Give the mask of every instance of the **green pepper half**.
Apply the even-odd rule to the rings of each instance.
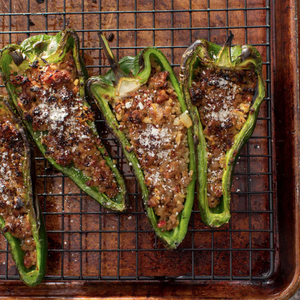
[[[0,53],[0,67],[5,85],[10,96],[10,100],[12,104],[18,112],[32,138],[41,152],[54,167],[61,172],[66,175],[78,185],[78,187],[105,207],[114,210],[121,211],[125,209],[126,187],[123,178],[103,145],[101,144],[97,146],[108,167],[112,170],[116,179],[118,187],[118,195],[110,199],[105,193],[100,193],[97,187],[89,187],[86,183],[90,178],[72,164],[65,166],[59,165],[50,155],[45,155],[46,147],[42,144],[41,139],[43,132],[33,130],[32,123],[25,118],[24,113],[18,105],[19,101],[17,87],[10,80],[10,74],[11,70],[18,72],[23,71],[29,68],[38,68],[37,63],[42,66],[46,63],[58,63],[63,60],[68,51],[71,51],[76,65],[79,82],[79,93],[84,105],[90,108],[90,104],[87,101],[85,95],[85,88],[84,84],[87,78],[87,72],[84,64],[79,52],[79,39],[74,30],[65,30],[54,36],[40,35],[31,37],[25,40],[19,45],[7,45]],[[98,136],[97,130],[94,122],[87,121],[94,136]]]
[[[196,41],[186,50],[182,58],[180,78],[180,82],[190,113],[193,123],[194,140],[196,145],[196,150],[198,178],[198,201],[203,222],[212,227],[218,227],[230,220],[230,204],[232,179],[234,167],[242,147],[253,133],[261,104],[265,95],[264,81],[261,74],[262,70],[262,59],[258,51],[253,46],[247,45],[238,45],[231,47],[231,43],[233,36],[231,33],[223,47],[212,43],[202,39]],[[195,70],[206,67],[212,67],[235,72],[249,70],[253,70],[257,75],[257,83],[251,105],[250,111],[245,123],[239,133],[235,135],[232,147],[226,152],[225,159],[226,164],[223,169],[222,184],[222,195],[220,203],[214,208],[208,207],[207,194],[207,146],[199,113],[197,108],[191,100],[189,91],[195,77]]]
[[[179,225],[169,231],[163,231],[158,226],[158,218],[155,213],[153,208],[149,207],[147,204],[149,192],[145,182],[144,174],[139,165],[139,162],[135,152],[127,149],[132,149],[132,146],[124,134],[119,128],[119,124],[113,111],[105,96],[112,97],[114,100],[117,95],[117,91],[121,84],[126,87],[128,84],[129,90],[133,90],[146,83],[151,75],[151,64],[150,59],[154,59],[161,67],[162,71],[168,71],[170,80],[178,96],[182,112],[185,112],[187,109],[179,84],[173,71],[168,61],[165,57],[162,52],[155,48],[147,48],[142,51],[135,57],[125,57],[118,63],[115,59],[104,36],[101,35],[102,46],[107,56],[113,72],[109,71],[105,76],[99,76],[90,78],[87,82],[87,87],[88,91],[99,107],[108,125],[121,144],[126,158],[132,167],[141,188],[143,203],[149,220],[157,236],[170,248],[176,248],[184,238],[186,234],[194,200],[194,188],[196,172],[194,147],[191,127],[187,129],[189,153],[189,171],[193,172],[192,178],[187,188],[187,193],[183,211],[177,216],[179,220]],[[118,92],[123,93],[120,89]]]
[[[20,240],[4,229],[7,224],[0,214],[0,223],[1,229],[9,244],[12,257],[15,262],[20,275],[21,280],[28,286],[36,286],[43,280],[46,271],[47,251],[47,238],[42,214],[35,187],[35,183],[32,179],[34,176],[33,172],[34,164],[34,160],[32,156],[31,146],[28,141],[22,124],[13,112],[9,104],[0,95],[0,115],[4,116],[8,118],[22,138],[22,143],[24,146],[24,157],[22,169],[22,176],[24,180],[24,186],[26,190],[26,197],[21,203],[26,207],[30,223],[32,235],[36,245],[36,265],[29,268],[26,268],[24,264],[24,251],[21,249]],[[9,198],[9,202],[13,201]]]

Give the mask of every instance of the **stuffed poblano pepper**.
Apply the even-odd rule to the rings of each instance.
[[[113,210],[122,211],[125,207],[126,188],[123,179],[103,145],[97,132],[94,121],[94,114],[89,104],[86,100],[84,83],[87,77],[86,69],[79,53],[79,38],[73,30],[65,30],[54,36],[40,35],[28,38],[19,45],[9,45],[0,52],[0,67],[5,84],[10,96],[11,101],[15,107],[40,151],[53,166],[71,179],[85,192],[105,207]]]
[[[191,126],[192,124],[176,77],[169,63],[163,54],[157,48],[147,48],[135,57],[125,57],[118,63],[115,59],[104,36],[101,36],[102,46],[109,60],[113,72],[109,72],[104,76],[90,78],[87,82],[88,91],[94,98],[105,118],[108,125],[121,143],[126,157],[132,167],[141,188],[144,206],[149,220],[157,235],[170,248],[176,248],[186,235],[194,199],[195,169],[195,160]]]
[[[46,269],[47,251],[47,239],[42,215],[38,201],[36,192],[32,178],[32,170],[34,166],[34,162],[31,153],[31,148],[21,123],[16,117],[6,101],[0,95],[0,193],[0,224],[2,232],[8,241],[12,257],[15,262],[23,282],[29,286],[34,286],[40,283],[44,278]]]
[[[253,133],[261,104],[265,94],[264,81],[261,74],[262,70],[262,59],[259,53],[254,47],[247,45],[242,45],[231,46],[233,36],[231,32],[223,48],[205,40],[198,40],[185,51],[182,60],[180,79],[182,88],[187,102],[193,123],[194,139],[196,146],[196,154],[198,165],[198,200],[203,222],[211,227],[218,227],[230,220],[230,194],[233,171],[241,148]]]

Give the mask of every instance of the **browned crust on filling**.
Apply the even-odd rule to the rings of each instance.
[[[21,248],[24,252],[24,264],[27,269],[36,264],[36,245],[32,234],[28,212],[28,207],[29,203],[26,198],[26,189],[24,181],[23,164],[26,164],[25,159],[25,146],[21,134],[16,128],[11,119],[8,115],[2,114],[0,116],[0,216],[5,220],[5,225],[3,228],[3,233],[9,232],[13,236],[19,239],[21,243]]]
[[[177,95],[171,83],[168,79],[169,75],[167,71],[161,72],[160,66],[152,67],[152,73],[147,83],[128,97],[124,98],[118,98],[112,102],[113,108],[120,123],[120,130],[123,130],[133,147],[133,150],[137,156],[145,177],[145,182],[149,191],[149,199],[147,205],[153,208],[157,216],[159,216],[158,226],[164,230],[170,230],[174,228],[179,224],[178,215],[183,209],[187,191],[186,190],[191,178],[188,168],[189,156],[189,152],[187,140],[187,130],[178,118],[181,114],[181,110]]]
[[[207,197],[209,207],[215,207],[219,204],[222,193],[222,181],[223,171],[226,166],[225,161],[225,154],[233,145],[235,135],[238,134],[243,127],[248,117],[257,82],[257,75],[253,70],[245,71],[241,70],[237,71],[224,70],[219,68],[209,67],[204,68],[198,68],[195,72],[196,76],[189,91],[192,102],[198,107],[204,134],[206,139],[207,151]]]
[[[73,164],[78,169],[91,179],[85,183],[89,186],[93,186],[98,188],[99,192],[105,193],[109,198],[114,197],[118,194],[118,189],[114,174],[107,165],[104,159],[97,148],[102,146],[100,139],[93,134],[87,122],[94,122],[94,114],[91,109],[84,104],[79,94],[79,81],[75,63],[71,51],[65,55],[62,63],[57,63],[47,64],[39,67],[38,62],[31,65],[35,66],[26,70],[26,74],[20,75],[11,74],[11,81],[16,85],[21,86],[18,105],[22,108],[26,120],[32,123],[33,131],[43,131],[42,143],[46,148],[46,156],[53,158],[59,165],[66,166]]]

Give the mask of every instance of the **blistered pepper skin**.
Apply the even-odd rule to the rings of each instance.
[[[182,58],[180,76],[180,85],[184,95],[193,123],[193,134],[195,142],[197,163],[197,172],[198,176],[197,185],[197,194],[199,207],[203,222],[207,225],[213,227],[219,227],[230,221],[230,207],[232,178],[235,164],[238,158],[240,150],[250,137],[254,130],[259,112],[260,106],[263,101],[265,94],[265,90],[264,81],[262,77],[262,59],[258,51],[253,46],[247,45],[239,45],[231,47],[231,41],[234,36],[230,33],[225,45],[222,47],[202,39],[196,41],[186,50]],[[234,71],[245,70],[253,70],[256,74],[258,79],[255,92],[248,117],[245,124],[240,131],[234,138],[233,145],[226,153],[225,157],[226,161],[226,165],[223,170],[222,183],[222,198],[220,203],[214,208],[208,207],[207,194],[207,146],[198,110],[191,100],[189,91],[192,85],[194,75],[194,71],[198,66],[209,67],[217,67],[226,70]]]
[[[90,187],[88,183],[90,178],[84,175],[82,171],[77,168],[72,164],[67,166],[60,163],[52,157],[46,155],[46,147],[42,144],[41,137],[43,132],[33,130],[33,124],[27,119],[22,110],[18,105],[18,97],[17,88],[10,80],[11,62],[14,62],[15,65],[22,70],[30,68],[38,68],[37,62],[42,63],[46,61],[48,64],[61,62],[70,50],[76,66],[76,70],[78,78],[79,96],[86,107],[90,107],[85,94],[85,82],[87,78],[87,72],[83,61],[80,55],[79,44],[79,39],[74,30],[67,29],[54,36],[44,35],[39,35],[31,37],[25,40],[19,45],[9,45],[0,51],[0,68],[5,85],[10,97],[10,101],[18,113],[31,137],[41,152],[52,165],[58,170],[69,177],[82,190],[106,208],[117,211],[123,211],[126,207],[126,186],[123,178],[112,159],[103,145],[97,145],[97,151],[99,151],[104,159],[106,164],[114,174],[116,180],[118,192],[116,196],[110,198],[106,194],[101,192],[95,187]],[[96,127],[94,122],[89,121],[88,125],[93,135],[99,137]]]
[[[24,253],[21,248],[19,239],[15,237],[9,232],[4,232],[5,223],[4,219],[0,216],[0,226],[3,234],[7,239],[12,257],[20,274],[20,278],[27,286],[36,286],[43,280],[46,272],[47,250],[47,238],[41,209],[39,204],[35,187],[34,174],[34,160],[32,154],[31,146],[28,141],[22,124],[14,113],[7,101],[0,96],[0,113],[4,113],[10,115],[15,127],[20,133],[25,149],[25,162],[23,166],[24,185],[26,189],[26,201],[22,200],[27,207],[32,235],[36,245],[36,265],[27,270],[24,264]]]
[[[141,84],[145,84],[148,80],[151,74],[151,65],[150,58],[153,56],[160,65],[163,71],[168,71],[170,80],[178,96],[182,112],[186,111],[187,109],[178,81],[168,61],[165,57],[162,52],[155,48],[147,48],[142,51],[135,57],[125,57],[118,63],[111,52],[106,39],[102,37],[102,44],[114,73],[111,69],[105,76],[99,76],[90,78],[87,82],[87,88],[90,95],[94,98],[96,103],[104,116],[109,127],[121,143],[125,157],[131,166],[140,185],[144,207],[150,223],[156,234],[165,244],[168,248],[172,249],[176,248],[184,238],[186,234],[194,200],[194,188],[196,177],[195,154],[191,128],[188,128],[188,144],[190,152],[189,159],[189,170],[193,173],[191,181],[187,189],[187,194],[183,211],[179,214],[179,224],[176,228],[169,231],[163,231],[158,223],[157,217],[153,209],[147,205],[149,193],[145,182],[145,178],[143,172],[139,166],[138,158],[132,149],[132,146],[124,134],[119,128],[119,124],[113,111],[104,95],[111,97],[116,97],[115,93],[116,89],[114,83],[119,81],[130,74],[131,78],[138,80]]]

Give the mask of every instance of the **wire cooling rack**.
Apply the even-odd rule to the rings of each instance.
[[[0,0],[0,46],[20,42],[29,36],[46,33],[53,34],[68,27],[76,30],[81,40],[81,50],[91,76],[103,73],[107,70],[107,62],[101,49],[97,33],[101,30],[108,33],[114,33],[115,38],[111,45],[113,52],[120,58],[126,55],[134,55],[147,46],[156,46],[163,51],[178,74],[181,56],[186,48],[199,37],[220,44],[224,42],[229,29],[235,34],[234,44],[253,44],[263,56],[263,75],[266,80],[267,94],[259,115],[255,132],[243,149],[235,169],[231,205],[232,217],[229,223],[217,229],[212,229],[202,224],[196,200],[187,235],[177,250],[167,251],[151,229],[143,210],[138,186],[117,142],[109,133],[99,114],[97,121],[99,130],[116,163],[125,176],[128,189],[128,210],[120,214],[106,210],[79,190],[69,179],[51,168],[36,150],[36,168],[39,199],[43,209],[49,244],[49,254],[46,279],[51,280],[207,280],[266,280],[275,272],[275,259],[274,227],[276,223],[273,207],[272,146],[272,133],[270,62],[270,0],[175,0],[171,1],[145,0],[85,0]],[[0,280],[20,278],[10,255],[5,239],[0,237]],[[2,84],[0,93],[6,93]]]

